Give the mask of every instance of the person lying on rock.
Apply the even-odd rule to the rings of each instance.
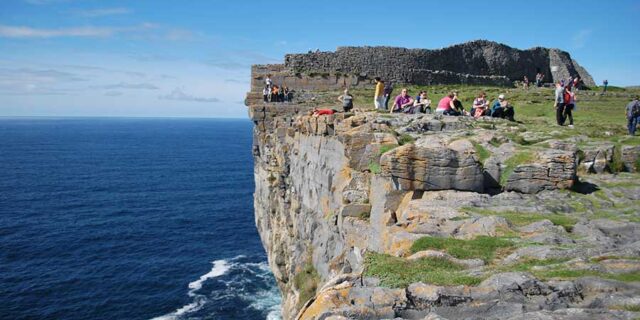
[[[404,109],[408,107],[412,107],[414,102],[413,98],[409,95],[407,90],[408,89],[404,88],[401,90],[401,94],[396,97],[394,103],[393,107],[391,109],[390,113],[397,112],[403,112]]]
[[[339,112],[338,110],[332,109],[314,109],[312,115],[315,117],[317,117],[321,115],[331,115]]]
[[[491,109],[491,117],[502,118],[507,119],[511,121],[515,121],[514,116],[514,109],[512,105],[506,100],[504,94],[500,94],[498,98],[494,103]]]
[[[420,93],[416,98],[414,102],[413,107],[416,112],[415,113],[421,112],[422,113],[427,113],[431,114],[432,112],[430,105],[431,105],[431,101],[432,100],[428,99],[426,91],[420,91]]]

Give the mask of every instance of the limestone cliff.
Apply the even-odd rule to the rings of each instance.
[[[272,269],[283,296],[283,314],[286,319],[630,319],[640,317],[640,181],[636,172],[640,167],[640,145],[626,138],[608,140],[567,132],[553,126],[541,129],[535,121],[516,123],[500,119],[378,113],[356,106],[355,112],[323,116],[310,116],[312,108],[326,103],[319,98],[327,94],[335,102],[336,87],[357,86],[358,76],[342,82],[324,75],[304,77],[289,74],[298,63],[288,55],[287,65],[253,66],[252,89],[246,100],[254,127],[255,220]],[[275,71],[276,84],[279,76],[296,78],[301,89],[293,103],[263,103],[260,90],[264,74]],[[526,104],[553,94],[550,88],[524,96]],[[602,101],[599,95],[586,96],[582,100]],[[559,55],[558,60],[572,61],[568,55]]]
[[[550,221],[567,201],[583,201],[579,196],[556,197],[558,190],[572,187],[576,182],[577,165],[587,166],[596,155],[578,156],[575,146],[560,143],[518,150],[513,142],[486,143],[502,139],[494,129],[482,129],[488,125],[503,130],[512,130],[509,123],[491,119],[475,122],[462,118],[440,118],[428,115],[391,117],[374,113],[344,114],[315,117],[308,115],[308,108],[300,105],[262,105],[250,107],[250,117],[254,121],[255,197],[256,223],[269,257],[269,262],[283,294],[283,314],[288,319],[324,319],[331,315],[370,319],[403,317],[409,319],[425,318],[431,313],[455,319],[481,314],[487,319],[501,316],[541,318],[548,316],[571,319],[596,318],[609,319],[630,318],[633,313],[604,307],[637,301],[638,285],[584,278],[575,281],[543,282],[530,274],[487,265],[490,261],[479,259],[460,259],[451,254],[433,249],[414,253],[413,243],[424,236],[468,239],[518,235],[517,243],[498,264],[505,266],[523,261],[568,258],[560,261],[604,272],[622,273],[640,269],[636,259],[640,251],[640,234],[635,223],[621,224],[611,221],[579,220],[570,232]],[[436,258],[451,261],[484,281],[474,286],[445,285],[417,282],[405,288],[389,288],[364,270],[369,253],[381,253],[404,259]],[[514,211],[541,215],[538,222],[521,226],[500,214]],[[409,132],[413,138],[399,146],[398,132]],[[639,149],[626,150],[626,157],[636,159]],[[524,153],[526,160],[510,161]],[[594,262],[588,257],[602,257],[600,262]]]

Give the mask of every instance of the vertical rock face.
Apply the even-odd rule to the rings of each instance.
[[[250,116],[254,123],[255,196],[254,201],[256,224],[269,258],[270,265],[283,294],[283,313],[286,319],[294,318],[319,289],[337,279],[362,272],[365,252],[376,252],[399,256],[408,254],[411,243],[425,234],[440,233],[460,233],[460,238],[475,235],[494,235],[502,222],[489,218],[467,223],[438,224],[439,231],[411,216],[415,210],[428,210],[427,200],[409,205],[413,198],[426,191],[445,190],[472,191],[481,194],[484,190],[485,174],[472,143],[465,139],[449,138],[450,132],[423,137],[400,147],[393,128],[376,113],[344,114],[315,117],[308,115],[310,109],[296,105],[261,105],[250,107]],[[381,304],[374,303],[369,311],[374,318],[396,314],[392,306],[407,299],[402,295],[398,296],[395,290],[382,290],[369,298],[379,296]],[[469,126],[454,119],[437,127],[439,131],[458,131]],[[432,128],[419,124],[439,121],[432,117],[411,123],[422,128]],[[349,289],[349,295],[370,296],[373,292]],[[567,177],[573,177],[576,168],[559,166],[557,171],[568,170]],[[566,187],[560,183],[547,183],[546,189]],[[337,303],[333,297],[325,303]],[[446,208],[446,203],[435,208]]]

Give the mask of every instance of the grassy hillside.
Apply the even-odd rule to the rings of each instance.
[[[508,88],[477,86],[469,86],[439,85],[437,86],[406,86],[411,96],[415,97],[420,90],[426,90],[433,106],[451,90],[457,90],[465,108],[469,110],[473,100],[479,91],[485,91],[491,103],[502,93],[515,106],[516,114],[516,120],[520,121],[530,131],[548,133],[547,138],[564,138],[574,135],[584,135],[597,140],[606,140],[616,143],[635,144],[639,142],[626,136],[626,120],[624,110],[627,103],[636,95],[640,95],[640,89],[629,89],[617,88],[604,95],[600,94],[600,89],[592,90],[582,90],[577,92],[577,109],[574,113],[574,120],[575,128],[560,127],[555,124],[555,110],[553,106],[554,88],[531,88],[527,90],[520,88]],[[373,89],[353,89],[355,108],[366,110],[373,109]],[[340,109],[340,103],[336,101],[339,91],[315,93],[316,99],[315,103],[319,106],[329,107]],[[401,88],[397,86],[392,94],[394,98],[400,92]]]

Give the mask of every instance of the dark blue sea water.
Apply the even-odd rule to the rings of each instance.
[[[0,319],[195,319],[254,319],[277,318],[280,299],[254,224],[252,195],[253,189],[253,167],[251,155],[251,123],[247,120],[185,119],[126,119],[88,118],[74,119],[0,119]]]

